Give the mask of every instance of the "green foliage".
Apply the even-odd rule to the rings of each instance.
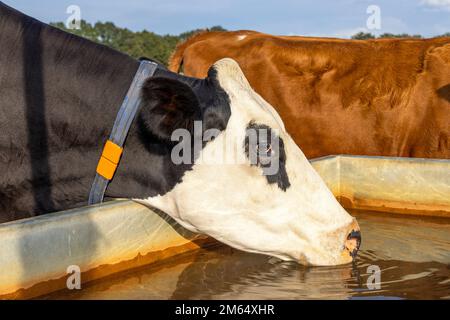
[[[70,30],[65,27],[64,23],[60,22],[50,24],[63,30],[111,47],[119,51],[126,53],[135,58],[143,57],[147,57],[155,59],[167,65],[169,57],[175,48],[178,42],[185,40],[194,34],[204,30],[198,29],[183,33],[177,36],[173,35],[159,35],[146,30],[135,32],[128,29],[115,26],[113,22],[98,22],[93,25],[83,20],[82,20],[80,30]],[[216,31],[226,31],[220,26],[215,26],[207,30]]]
[[[422,36],[417,34],[412,35],[404,33],[400,34],[384,33],[380,35],[377,37],[370,33],[360,32],[350,37],[353,39],[363,40],[365,39],[386,38],[415,38],[419,39],[423,37]],[[443,34],[435,37],[450,37],[450,32]]]
[[[437,36],[438,37],[450,37],[450,32],[446,32],[448,33],[445,33],[441,35]]]
[[[370,33],[360,32],[357,33],[350,38],[360,40],[371,39],[375,39],[375,36]]]
[[[380,35],[379,38],[422,38],[422,36],[420,35],[411,35],[404,33],[400,34],[384,33]]]
[[[121,28],[116,26],[111,22],[98,22],[93,25],[83,20],[82,19],[80,30],[68,30],[62,22],[52,23],[50,24],[65,31],[73,33],[91,40],[111,47],[122,52],[126,53],[135,58],[146,57],[155,59],[167,65],[170,56],[178,43],[185,40],[196,33],[205,29],[198,29],[182,33],[178,35],[159,35],[146,30],[134,32],[126,28]],[[377,38],[422,38],[422,36],[418,35],[383,33]],[[374,39],[378,37],[370,33],[360,32],[350,37],[353,39]],[[220,26],[215,26],[207,29],[211,31],[227,31]],[[437,37],[450,37],[450,32],[449,32]]]

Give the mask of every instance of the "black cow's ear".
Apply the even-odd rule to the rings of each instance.
[[[142,98],[141,109],[139,115],[140,121],[149,132],[163,141],[170,141],[173,131],[177,129],[186,129],[193,135],[194,121],[201,120],[201,109],[196,95],[188,85],[177,80],[161,77],[149,78],[143,85],[141,94]]]

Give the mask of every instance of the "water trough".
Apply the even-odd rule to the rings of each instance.
[[[78,266],[82,272],[81,277],[83,283],[104,277],[119,272],[154,263],[164,263],[164,259],[214,244],[214,240],[205,236],[194,234],[184,229],[163,213],[148,208],[129,200],[117,200],[98,205],[54,213],[38,217],[0,224],[0,299],[21,299],[37,297],[66,287],[67,280],[74,270],[72,266]],[[443,160],[353,156],[330,156],[312,160],[311,163],[323,178],[333,193],[346,208],[414,215],[438,216],[450,218],[450,160]]]

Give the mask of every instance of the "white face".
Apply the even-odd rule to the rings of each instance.
[[[341,206],[286,131],[278,114],[263,98],[253,91],[236,62],[230,59],[222,59],[215,64],[218,81],[229,97],[231,113],[226,129],[204,147],[199,158],[209,159],[206,163],[199,161],[194,164],[191,170],[186,172],[181,182],[166,194],[140,201],[164,211],[189,230],[209,235],[224,243],[241,250],[270,255],[286,260],[294,260],[304,264],[321,265],[336,265],[350,262],[352,258],[348,250],[344,249],[349,232],[358,229],[356,222]],[[244,143],[249,123],[266,126],[275,131],[283,143],[286,159],[282,165],[289,182],[288,188],[281,188],[278,183],[270,183],[260,166],[252,165],[246,156]],[[234,150],[247,161],[236,163],[223,164],[223,150]],[[217,160],[215,165],[211,159]]]

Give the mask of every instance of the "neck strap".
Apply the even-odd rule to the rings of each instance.
[[[131,84],[119,110],[109,138],[105,144],[103,151],[97,166],[96,174],[90,191],[88,205],[99,203],[103,201],[104,196],[106,189],[118,166],[123,149],[124,143],[132,123],[138,111],[141,101],[140,90],[144,81],[153,75],[157,68],[157,64],[150,61],[142,60]]]

